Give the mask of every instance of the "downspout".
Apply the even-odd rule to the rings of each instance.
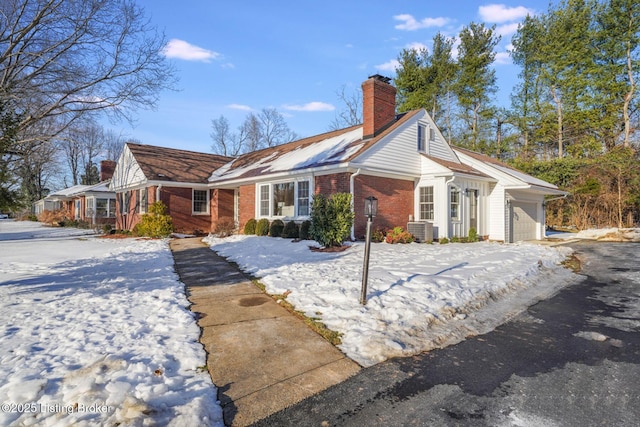
[[[359,167],[358,169],[355,173],[350,176],[350,183],[351,205],[351,209],[355,216],[355,210],[354,206],[355,198],[355,192],[354,187],[355,177],[359,175],[361,173],[361,169]],[[355,218],[354,220],[354,224],[352,224],[351,231],[351,240],[355,242]]]
[[[160,194],[162,186],[162,184],[159,184],[156,189],[156,202],[160,201]]]
[[[447,238],[451,238],[450,233],[450,228],[452,228],[452,224],[450,216],[450,197],[449,184],[450,184],[455,180],[455,176],[452,176],[450,179],[445,182],[445,186],[447,193]]]

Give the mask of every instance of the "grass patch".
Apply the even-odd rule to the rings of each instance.
[[[582,264],[580,260],[575,254],[572,254],[566,258],[565,259],[561,264],[562,265],[566,268],[567,268],[571,269],[574,273],[578,273],[580,272],[582,268]]]

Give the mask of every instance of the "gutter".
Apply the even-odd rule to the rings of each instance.
[[[354,185],[355,177],[359,175],[361,173],[361,169],[359,167],[358,169],[355,173],[350,176],[350,184],[351,204],[351,208],[355,215],[354,202],[354,196],[355,198],[354,189]],[[355,225],[355,221],[354,219],[354,224],[352,224],[351,229],[351,240],[355,242],[355,233],[354,229]]]

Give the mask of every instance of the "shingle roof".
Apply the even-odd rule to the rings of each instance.
[[[430,160],[443,166],[454,172],[465,173],[465,174],[477,176],[489,178],[489,176],[477,170],[469,165],[462,163],[457,163],[424,154],[421,154]]]
[[[127,143],[127,146],[135,158],[147,180],[198,183],[207,183],[212,172],[232,160],[230,157],[155,146]]]
[[[362,124],[343,129],[325,133],[269,148],[244,154],[223,167],[213,172],[209,181],[216,182],[255,177],[265,174],[284,171],[291,171],[337,164],[350,161],[365,151],[387,135],[419,111],[417,110],[398,116],[397,120],[373,138],[363,139],[362,134]]]

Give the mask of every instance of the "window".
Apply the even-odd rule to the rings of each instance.
[[[139,190],[139,192],[138,196],[140,205],[139,208],[139,212],[142,214],[146,213],[148,208],[148,188],[144,188]]]
[[[269,216],[269,185],[261,185],[260,188],[260,216]]]
[[[429,141],[435,141],[435,129],[431,128],[429,128]]]
[[[129,209],[131,196],[130,192],[125,192],[123,193],[118,193],[117,196],[119,200],[120,214],[122,215],[126,215],[129,213]]]
[[[297,183],[298,189],[297,199],[298,207],[297,212],[298,216],[308,216],[310,212],[309,205],[309,181],[301,181]]]
[[[208,205],[208,190],[195,190],[194,188],[192,195],[192,206],[193,214],[206,214],[209,212]]]
[[[259,185],[258,197],[259,217],[285,217],[292,218],[298,216],[308,216],[310,212],[310,200],[311,196],[310,181],[306,180],[302,181],[294,181],[265,184]]]
[[[115,216],[115,201],[110,199],[102,198],[98,198],[96,201],[96,218],[110,218]]]
[[[460,220],[460,190],[456,187],[451,187],[450,194],[450,215],[452,220]]]
[[[80,219],[80,215],[81,203],[80,199],[76,199],[75,202],[74,215],[76,220],[79,219]]]
[[[420,193],[419,210],[420,214],[419,218],[423,221],[426,220],[434,220],[434,196],[433,192],[434,188],[432,185],[427,187],[420,187]]]
[[[273,216],[294,216],[294,182],[283,183],[273,184],[273,202],[272,206],[273,212]]]
[[[85,199],[86,206],[85,204],[85,216],[89,217],[93,217],[94,215],[94,208],[95,198],[91,197],[89,197]]]
[[[426,152],[426,127],[423,125],[418,124],[418,128],[417,147],[418,151],[422,152]]]

